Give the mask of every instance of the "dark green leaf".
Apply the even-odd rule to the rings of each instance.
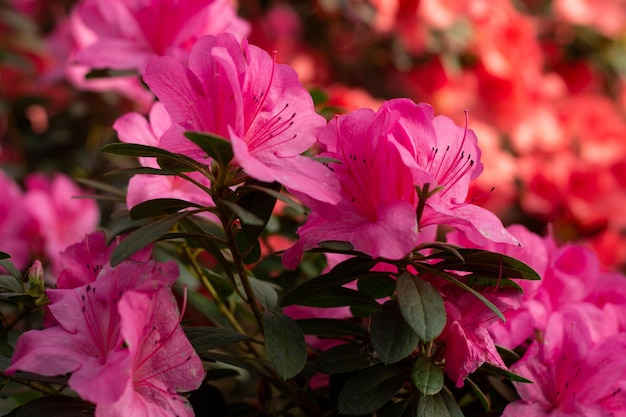
[[[253,213],[246,210],[234,203],[224,200],[220,200],[219,204],[223,204],[229,209],[240,219],[242,223],[247,224],[253,226],[263,226],[265,225],[263,221]]]
[[[246,187],[265,193],[274,198],[281,201],[294,210],[298,214],[304,214],[306,211],[302,205],[283,193],[279,192],[280,188],[278,190],[252,184],[246,184]]]
[[[296,322],[300,327],[304,334],[330,338],[341,337],[354,337],[363,338],[367,335],[367,331],[361,326],[355,323],[341,319],[323,318],[316,318],[312,319],[304,319],[296,320]]]
[[[20,282],[22,282],[22,274],[9,259],[0,259],[0,267],[2,267],[13,277]],[[21,285],[20,287],[20,292],[21,290]]]
[[[264,365],[269,366],[271,365],[266,361],[255,358],[248,358],[228,355],[216,352],[203,352],[199,354],[202,359],[207,360],[220,362],[241,368],[262,376],[269,381],[276,381],[275,377],[264,369]]]
[[[522,294],[524,293],[523,288],[516,282],[511,279],[507,278],[491,277],[485,277],[478,273],[473,273],[468,275],[464,275],[463,277],[468,285],[472,287],[496,287],[497,289],[506,288],[513,288]]]
[[[354,246],[350,242],[338,241],[323,241],[319,242],[318,246],[323,249],[326,249],[340,252],[347,251],[354,251]]]
[[[173,214],[153,222],[133,232],[123,239],[115,249],[111,257],[111,265],[115,266],[124,260],[128,258],[138,251],[158,240],[163,235],[169,231],[172,227],[182,219],[190,214],[183,212]]]
[[[120,69],[98,68],[96,69],[91,69],[85,76],[86,79],[111,78],[109,77],[120,77],[139,76],[137,70],[133,69]]]
[[[432,268],[440,270],[460,271],[475,272],[485,276],[490,276],[504,278],[513,278],[533,280],[539,280],[542,278],[531,267],[516,259],[502,254],[478,249],[459,249],[458,250],[464,261],[459,260],[456,256],[447,258],[433,265]]]
[[[491,410],[491,407],[489,399],[476,383],[469,378],[467,377],[466,376],[465,381],[471,388],[474,393],[478,398],[478,399],[482,406],[485,411],[488,412]]]
[[[242,261],[246,264],[251,264],[255,263],[259,260],[261,255],[261,251],[260,242],[255,238],[250,245],[248,238],[242,230],[239,230],[235,236],[235,241],[238,250],[242,256]]]
[[[398,277],[397,288],[397,298],[401,313],[407,323],[415,332],[422,341],[431,341],[439,335],[445,326],[447,317],[442,297],[439,292],[427,282],[406,272]]]
[[[8,292],[20,293],[24,291],[24,289],[21,284],[21,282],[11,275],[6,275],[2,274],[4,275],[0,275],[0,289],[4,289],[10,291]]]
[[[281,303],[282,306],[297,304],[302,300],[306,300],[316,295],[325,293],[350,282],[361,276],[366,276],[369,270],[378,262],[372,259],[355,257],[347,260],[337,265],[328,273],[312,279],[293,289],[282,298]]]
[[[397,362],[411,354],[415,349],[419,341],[418,336],[404,320],[395,301],[388,301],[377,312],[373,314],[370,325],[370,335],[372,344],[378,356],[384,364],[388,364]]]
[[[396,279],[392,278],[388,273],[371,273],[359,278],[357,284],[357,289],[373,298],[378,299],[391,296],[395,290],[396,286]]]
[[[424,358],[418,358],[414,365],[412,373],[413,381],[416,387],[422,394],[427,396],[437,394],[443,388],[444,376],[441,367],[435,364],[428,359]]]
[[[393,396],[402,386],[406,376],[406,368],[397,366],[377,366],[360,371],[350,378],[340,390],[338,400],[338,410],[340,414],[355,416],[359,416],[372,413],[379,409],[393,397]]]
[[[209,381],[227,378],[238,377],[241,374],[237,370],[229,368],[213,368],[208,370],[205,377],[205,381]]]
[[[249,281],[255,295],[260,304],[266,309],[275,309],[278,305],[278,299],[277,286],[271,282],[260,280],[249,276]]]
[[[445,389],[431,396],[422,396],[418,404],[417,417],[463,417],[463,414],[458,404],[450,392]]]
[[[183,329],[194,349],[198,352],[208,351],[223,346],[243,341],[250,340],[248,336],[228,329],[213,327],[201,327],[191,327]]]
[[[496,345],[496,348],[498,353],[505,362],[506,363],[511,363],[516,362],[520,360],[520,356],[514,351],[498,345]]]
[[[93,404],[83,401],[77,398],[62,396],[45,397],[37,398],[18,408],[5,416],[10,417],[83,417],[94,416],[95,408]]]
[[[487,363],[483,363],[479,369],[481,371],[483,371],[493,375],[500,376],[512,381],[517,382],[528,383],[532,383],[534,382],[510,371],[506,370],[494,365]]]
[[[191,132],[185,132],[185,136],[198,146],[211,158],[218,162],[222,169],[226,169],[226,167],[233,158],[232,146],[229,140],[223,137],[206,132]]]
[[[102,182],[84,178],[76,178],[77,182],[91,188],[105,192],[125,199],[126,195],[124,191],[110,185]]]
[[[295,321],[281,312],[266,310],[263,314],[263,322],[265,330],[265,344],[268,357],[282,378],[287,379],[294,377],[304,368],[307,358],[306,345],[303,333]]]
[[[379,304],[372,298],[358,291],[343,287],[332,287],[327,289],[323,292],[319,292],[314,294],[309,294],[305,297],[300,297],[293,300],[290,299],[291,304],[296,304],[304,306],[326,308],[346,306],[368,306],[378,310]]]
[[[388,404],[377,412],[377,417],[415,417],[416,412],[416,408],[414,399],[415,398],[411,397],[397,402]]]
[[[162,215],[175,213],[181,210],[192,207],[197,208],[202,208],[201,205],[183,200],[174,198],[157,198],[140,203],[133,207],[129,212],[131,219],[138,220],[153,217],[162,216]]]
[[[363,345],[350,343],[336,346],[322,352],[317,359],[315,365],[317,370],[324,373],[333,374],[339,374],[352,372],[371,367],[380,362],[376,357],[369,347]]]
[[[10,257],[10,255],[4,252],[0,251],[0,260],[5,259],[11,258]]]
[[[237,205],[247,211],[253,213],[262,221],[262,225],[253,225],[242,223],[242,229],[249,242],[256,242],[258,237],[265,228],[273,212],[276,202],[276,198],[267,192],[259,190],[259,188],[273,191],[277,193],[281,189],[281,185],[277,182],[271,183],[265,183],[250,179],[244,185],[240,190],[240,192],[244,191],[252,185],[256,187],[248,190],[237,201]]]
[[[124,143],[112,143],[104,146],[101,150],[102,152],[125,156],[138,157],[161,157],[173,159],[177,159],[182,156],[157,147],[138,144]]]

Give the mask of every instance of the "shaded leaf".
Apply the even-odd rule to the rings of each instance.
[[[293,377],[299,373],[305,366],[307,358],[306,345],[303,333],[293,319],[278,311],[266,310],[263,314],[263,322],[265,330],[265,344],[268,357],[281,377],[288,379]]]
[[[202,149],[207,155],[218,163],[224,170],[231,160],[232,160],[233,156],[232,146],[229,140],[223,137],[206,132],[195,132],[190,131],[185,132],[185,136]]]
[[[377,310],[380,306],[374,299],[358,291],[343,287],[332,287],[326,289],[322,292],[315,293],[300,297],[292,297],[289,304],[296,304],[304,306],[326,308],[346,306],[359,306],[372,307]]]
[[[437,394],[443,387],[444,379],[444,375],[441,367],[435,364],[426,358],[418,358],[414,365],[412,372],[412,378],[416,387],[422,394],[427,396]]]
[[[463,417],[463,414],[459,406],[453,396],[448,390],[445,389],[436,394],[427,396],[422,396],[418,404],[416,417]]]
[[[258,237],[265,228],[273,212],[276,202],[276,197],[269,193],[262,190],[274,191],[276,194],[281,188],[281,184],[277,182],[269,183],[264,183],[250,178],[239,191],[246,191],[237,201],[237,205],[247,211],[253,213],[262,221],[263,225],[258,225],[242,224],[243,231],[249,242],[256,242]],[[253,188],[249,187],[252,185],[256,186]],[[251,190],[246,190],[246,188],[251,188]]]
[[[129,213],[132,220],[138,220],[153,217],[162,216],[162,215],[175,213],[181,210],[192,207],[197,208],[202,208],[201,205],[180,199],[172,198],[158,198],[156,199],[148,200],[138,204],[132,208]]]
[[[219,205],[225,205],[229,209],[240,219],[242,223],[247,224],[253,226],[263,226],[266,224],[260,218],[251,212],[241,207],[234,203],[224,200],[219,200]]]
[[[371,273],[358,278],[357,286],[358,290],[368,295],[373,298],[378,299],[388,297],[394,293],[396,286],[396,279],[392,278],[388,273]]]
[[[3,289],[10,291],[8,292],[20,293],[24,291],[20,281],[11,275],[7,275],[3,274],[4,275],[0,275],[0,288]]]
[[[0,260],[5,259],[11,258],[10,257],[10,255],[4,252],[0,251]]]
[[[499,376],[504,378],[515,382],[528,383],[532,383],[534,382],[512,372],[490,364],[488,363],[483,363],[478,370],[486,372],[493,375]]]
[[[315,366],[318,371],[329,374],[339,374],[353,372],[376,365],[380,362],[368,346],[352,343],[335,346],[321,353],[315,362]]]
[[[356,416],[360,416],[374,412],[379,409],[392,398],[395,393],[402,387],[407,372],[405,367],[395,366],[376,366],[360,371],[349,379],[340,390],[338,400],[338,411],[342,414]]]
[[[265,309],[275,309],[278,305],[278,299],[277,286],[273,283],[261,280],[251,277],[248,278],[254,293],[257,300]]]
[[[466,377],[465,380],[471,388],[474,393],[477,397],[483,408],[488,413],[491,409],[489,398],[487,396],[474,381]]]
[[[416,411],[415,403],[414,398],[408,398],[398,402],[389,404],[387,405],[377,412],[377,417],[415,417]]]
[[[208,370],[205,376],[205,381],[217,380],[227,378],[238,377],[241,373],[236,370],[231,368],[218,368],[216,369],[212,369]]]
[[[184,331],[193,347],[198,352],[208,351],[223,346],[243,341],[250,340],[249,336],[227,329],[215,327],[193,327],[185,328]]]
[[[403,319],[396,302],[392,301],[388,301],[372,316],[370,326],[370,332],[371,342],[379,358],[386,364],[395,363],[408,356],[414,351],[419,341],[419,337]]]
[[[450,257],[432,265],[433,269],[459,271],[476,272],[482,275],[504,278],[514,278],[532,280],[540,280],[541,278],[536,271],[526,264],[514,258],[502,254],[478,249],[463,249],[459,248],[458,253],[463,257],[463,261],[459,260],[456,256]]]
[[[111,257],[111,265],[115,266],[135,253],[140,250],[156,241],[182,219],[190,214],[183,212],[173,214],[148,224],[133,232],[123,239],[115,249]]]
[[[420,278],[405,272],[399,276],[397,284],[397,298],[401,313],[405,321],[415,332],[422,341],[430,341],[437,337],[442,331],[446,323],[446,313],[443,300],[438,290],[428,283]]]
[[[298,214],[304,214],[306,211],[304,207],[299,203],[294,200],[287,195],[280,192],[280,187],[278,190],[271,188],[267,188],[263,186],[259,186],[254,184],[246,184],[246,187],[265,193],[271,196],[276,199],[281,201],[294,210]]]
[[[300,319],[295,321],[300,327],[304,334],[309,335],[315,335],[319,337],[326,337],[330,338],[339,337],[347,337],[345,336],[363,338],[367,336],[367,331],[361,326],[355,323],[343,319],[321,318],[315,318],[311,319]]]
[[[4,258],[6,259],[0,259],[0,267],[4,268],[10,275],[20,282],[22,282],[22,274],[8,258]]]

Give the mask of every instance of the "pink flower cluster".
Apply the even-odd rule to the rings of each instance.
[[[52,179],[42,174],[32,174],[25,179],[25,192],[4,172],[0,171],[0,188],[6,193],[0,204],[0,250],[10,254],[14,263],[19,269],[23,269],[35,258],[41,258],[51,263],[53,275],[60,273],[61,252],[72,244],[77,242],[97,228],[100,218],[99,208],[94,200],[77,198],[85,193],[67,176],[57,173]]]
[[[20,370],[51,376],[71,374],[68,383],[82,398],[96,404],[96,417],[129,415],[148,416],[193,416],[193,411],[187,401],[177,393],[197,389],[205,376],[202,363],[181,328],[177,305],[170,288],[178,276],[178,268],[174,262],[158,263],[147,259],[149,255],[147,251],[114,267],[110,266],[107,258],[115,246],[107,247],[104,232],[89,236],[63,253],[63,261],[70,266],[62,272],[57,287],[46,292],[50,300],[48,325],[45,329],[26,332],[19,339],[7,375]]]

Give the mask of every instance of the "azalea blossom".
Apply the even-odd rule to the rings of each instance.
[[[576,313],[564,314],[557,312],[550,316],[542,341],[534,341],[522,359],[512,367],[512,371],[532,381],[532,384],[522,383],[514,383],[522,399],[507,405],[502,417],[516,417],[524,415],[530,415],[539,417],[622,416],[626,402],[625,380],[626,376],[626,334],[620,333],[595,342],[591,334],[592,324]]]
[[[362,109],[337,117],[320,133],[319,140],[327,148],[320,156],[340,161],[328,163],[342,186],[342,200],[336,205],[327,204],[313,196],[298,196],[312,210],[306,222],[298,231],[300,239],[283,257],[286,266],[295,267],[303,251],[314,247],[324,240],[349,241],[355,249],[376,257],[399,259],[407,255],[420,242],[434,239],[435,228],[441,224],[450,225],[478,244],[489,242],[519,244],[517,240],[505,230],[499,219],[492,213],[466,201],[470,181],[478,176],[482,168],[479,162],[480,153],[473,132],[455,125],[451,120],[443,116],[434,117],[432,108],[426,104],[416,104],[407,99],[394,99],[383,103],[377,112],[367,109]]]
[[[204,206],[214,206],[213,200],[206,192],[191,182],[178,176],[154,175],[142,175],[134,175],[129,182],[127,194],[127,205],[129,209],[145,201],[156,198],[177,198]],[[113,126],[122,142],[158,147],[160,137],[171,127],[172,123],[170,116],[161,102],[156,102],[151,108],[148,121],[142,114],[134,112],[125,114],[116,121]],[[210,188],[210,181],[202,174],[194,171],[185,174],[202,185]],[[139,157],[139,162],[143,167],[159,168],[156,158]]]
[[[249,24],[237,16],[231,0],[84,0],[77,5],[77,12],[80,18],[95,35],[95,39],[79,51],[76,56],[77,62],[90,68],[106,68],[120,70],[134,69],[142,76],[149,61],[160,56],[172,56],[184,62],[194,42],[204,35],[216,35],[222,32],[232,33],[239,39],[245,38],[249,31]]]
[[[301,155],[316,142],[315,137],[326,121],[315,112],[311,97],[298,81],[297,74],[288,66],[279,64],[265,51],[246,43],[242,46],[232,34],[224,33],[216,37],[208,36],[199,39],[190,52],[188,68],[172,57],[163,57],[149,63],[144,79],[168,111],[173,123],[160,139],[159,146],[171,151],[185,154],[203,163],[208,163],[205,152],[183,136],[185,131],[209,132],[227,138],[232,144],[234,160],[250,177],[266,182],[278,181],[290,190],[316,196],[323,201],[335,202],[339,199],[336,181],[331,172],[320,163]]]
[[[149,262],[144,263],[128,260],[115,267],[105,266],[92,284],[70,289],[47,290],[50,301],[49,312],[54,318],[54,325],[43,330],[34,330],[24,333],[18,340],[11,365],[6,371],[9,375],[18,370],[28,371],[50,376],[71,373],[68,383],[82,398],[96,403],[96,417],[129,415],[146,416],[193,415],[187,402],[176,394],[176,390],[187,391],[197,388],[203,377],[202,364],[180,328],[176,304],[169,288],[179,274],[174,262],[162,263]]]

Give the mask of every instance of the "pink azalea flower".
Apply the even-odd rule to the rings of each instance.
[[[20,271],[27,266],[31,253],[31,246],[29,236],[32,236],[33,219],[25,208],[25,204],[23,192],[18,185],[6,174],[0,169],[0,188],[3,193],[3,197],[0,201],[0,251],[7,253],[11,256],[11,260]]]
[[[151,415],[193,415],[186,401],[176,394],[176,390],[191,390],[197,388],[203,377],[202,364],[180,328],[176,304],[169,288],[179,274],[175,263],[163,263],[126,261],[114,268],[107,266],[101,271],[94,283],[72,289],[47,290],[51,303],[48,309],[58,324],[45,329],[26,332],[19,338],[8,374],[21,370],[50,376],[71,373],[68,385],[83,398],[96,404],[96,416]],[[149,414],[157,409],[162,411],[158,414]]]
[[[445,344],[445,372],[455,383],[457,387],[463,386],[465,378],[486,362],[507,369],[496,349],[494,341],[489,332],[489,327],[498,322],[499,318],[483,302],[473,295],[450,284],[445,286],[443,293],[445,301],[444,303],[447,315],[447,323],[442,333],[436,340]],[[505,312],[519,306],[520,295],[515,290],[507,289],[501,289],[496,293],[483,292],[483,295],[496,305],[501,311]]]
[[[27,190],[24,201],[26,209],[37,221],[39,232],[43,242],[43,251],[52,264],[52,270],[55,277],[60,271],[60,253],[70,245],[83,239],[85,235],[95,230],[99,223],[100,215],[98,206],[94,200],[83,198],[75,198],[85,193],[68,177],[57,173],[51,180],[41,174],[31,174],[26,180],[26,186]]]
[[[417,220],[415,211],[418,201],[410,168],[405,162],[405,157],[397,143],[408,143],[412,134],[421,134],[425,142],[434,141],[433,131],[423,110],[407,100],[393,100],[384,103],[377,113],[367,108],[336,117],[319,135],[319,140],[327,149],[321,156],[336,159],[341,162],[330,166],[341,184],[342,200],[335,205],[320,201],[315,197],[299,196],[311,210],[305,224],[298,229],[299,241],[284,254],[283,261],[287,267],[296,267],[303,251],[314,247],[321,241],[334,240],[351,242],[355,249],[375,257],[399,259],[405,256],[415,247],[419,239]]]
[[[245,38],[249,31],[249,24],[237,16],[231,0],[152,0],[148,1],[128,0],[83,0],[77,7],[79,16],[94,33],[96,39],[79,51],[76,57],[77,62],[92,68],[106,68],[123,70],[134,69],[143,75],[148,62],[154,58],[167,55],[185,62],[190,49],[197,39],[204,35],[214,35],[224,32],[232,33],[239,39]]]
[[[275,63],[270,55],[257,47],[244,43],[243,48],[233,35],[225,33],[216,37],[208,36],[201,38],[190,52],[188,69],[172,57],[162,57],[149,64],[144,79],[158,98],[163,102],[173,121],[172,127],[161,137],[160,146],[171,151],[186,154],[206,164],[206,155],[202,150],[183,136],[184,131],[210,132],[228,138],[232,144],[235,162],[251,177],[266,182],[278,181],[290,190],[317,196],[320,200],[334,202],[338,200],[337,186],[331,172],[319,163],[300,155],[315,143],[315,136],[325,124],[324,119],[315,112],[310,94],[300,85],[296,73],[288,66]]]
[[[95,232],[86,236],[81,242],[71,245],[60,254],[61,271],[56,282],[57,288],[62,289],[71,289],[87,285],[95,282],[98,275],[103,268],[110,263],[110,256],[121,240],[118,236],[111,244],[107,244],[106,237],[104,232]],[[132,255],[130,259],[140,262],[147,262],[150,256],[152,248],[147,247]]]
[[[177,176],[149,175],[136,175],[130,179],[127,194],[127,204],[129,209],[142,202],[156,198],[176,198],[206,206],[214,206],[212,199],[208,194],[192,183]],[[172,125],[171,118],[162,103],[158,102],[153,105],[148,120],[137,112],[128,113],[118,119],[113,126],[122,142],[140,144],[149,146],[158,147],[160,138]],[[205,176],[197,172],[190,172],[186,174],[201,184],[210,187],[210,182]],[[140,165],[147,167],[160,168],[155,158],[144,158],[139,158]]]
[[[622,334],[613,335],[595,343],[590,332],[593,325],[575,313],[564,314],[555,313],[550,317],[542,342],[535,340],[521,360],[511,368],[514,372],[533,381],[533,384],[514,383],[521,399],[508,405],[502,417],[534,416],[541,417],[593,417],[622,416],[626,402],[626,393],[623,389],[626,376],[626,335]]]

